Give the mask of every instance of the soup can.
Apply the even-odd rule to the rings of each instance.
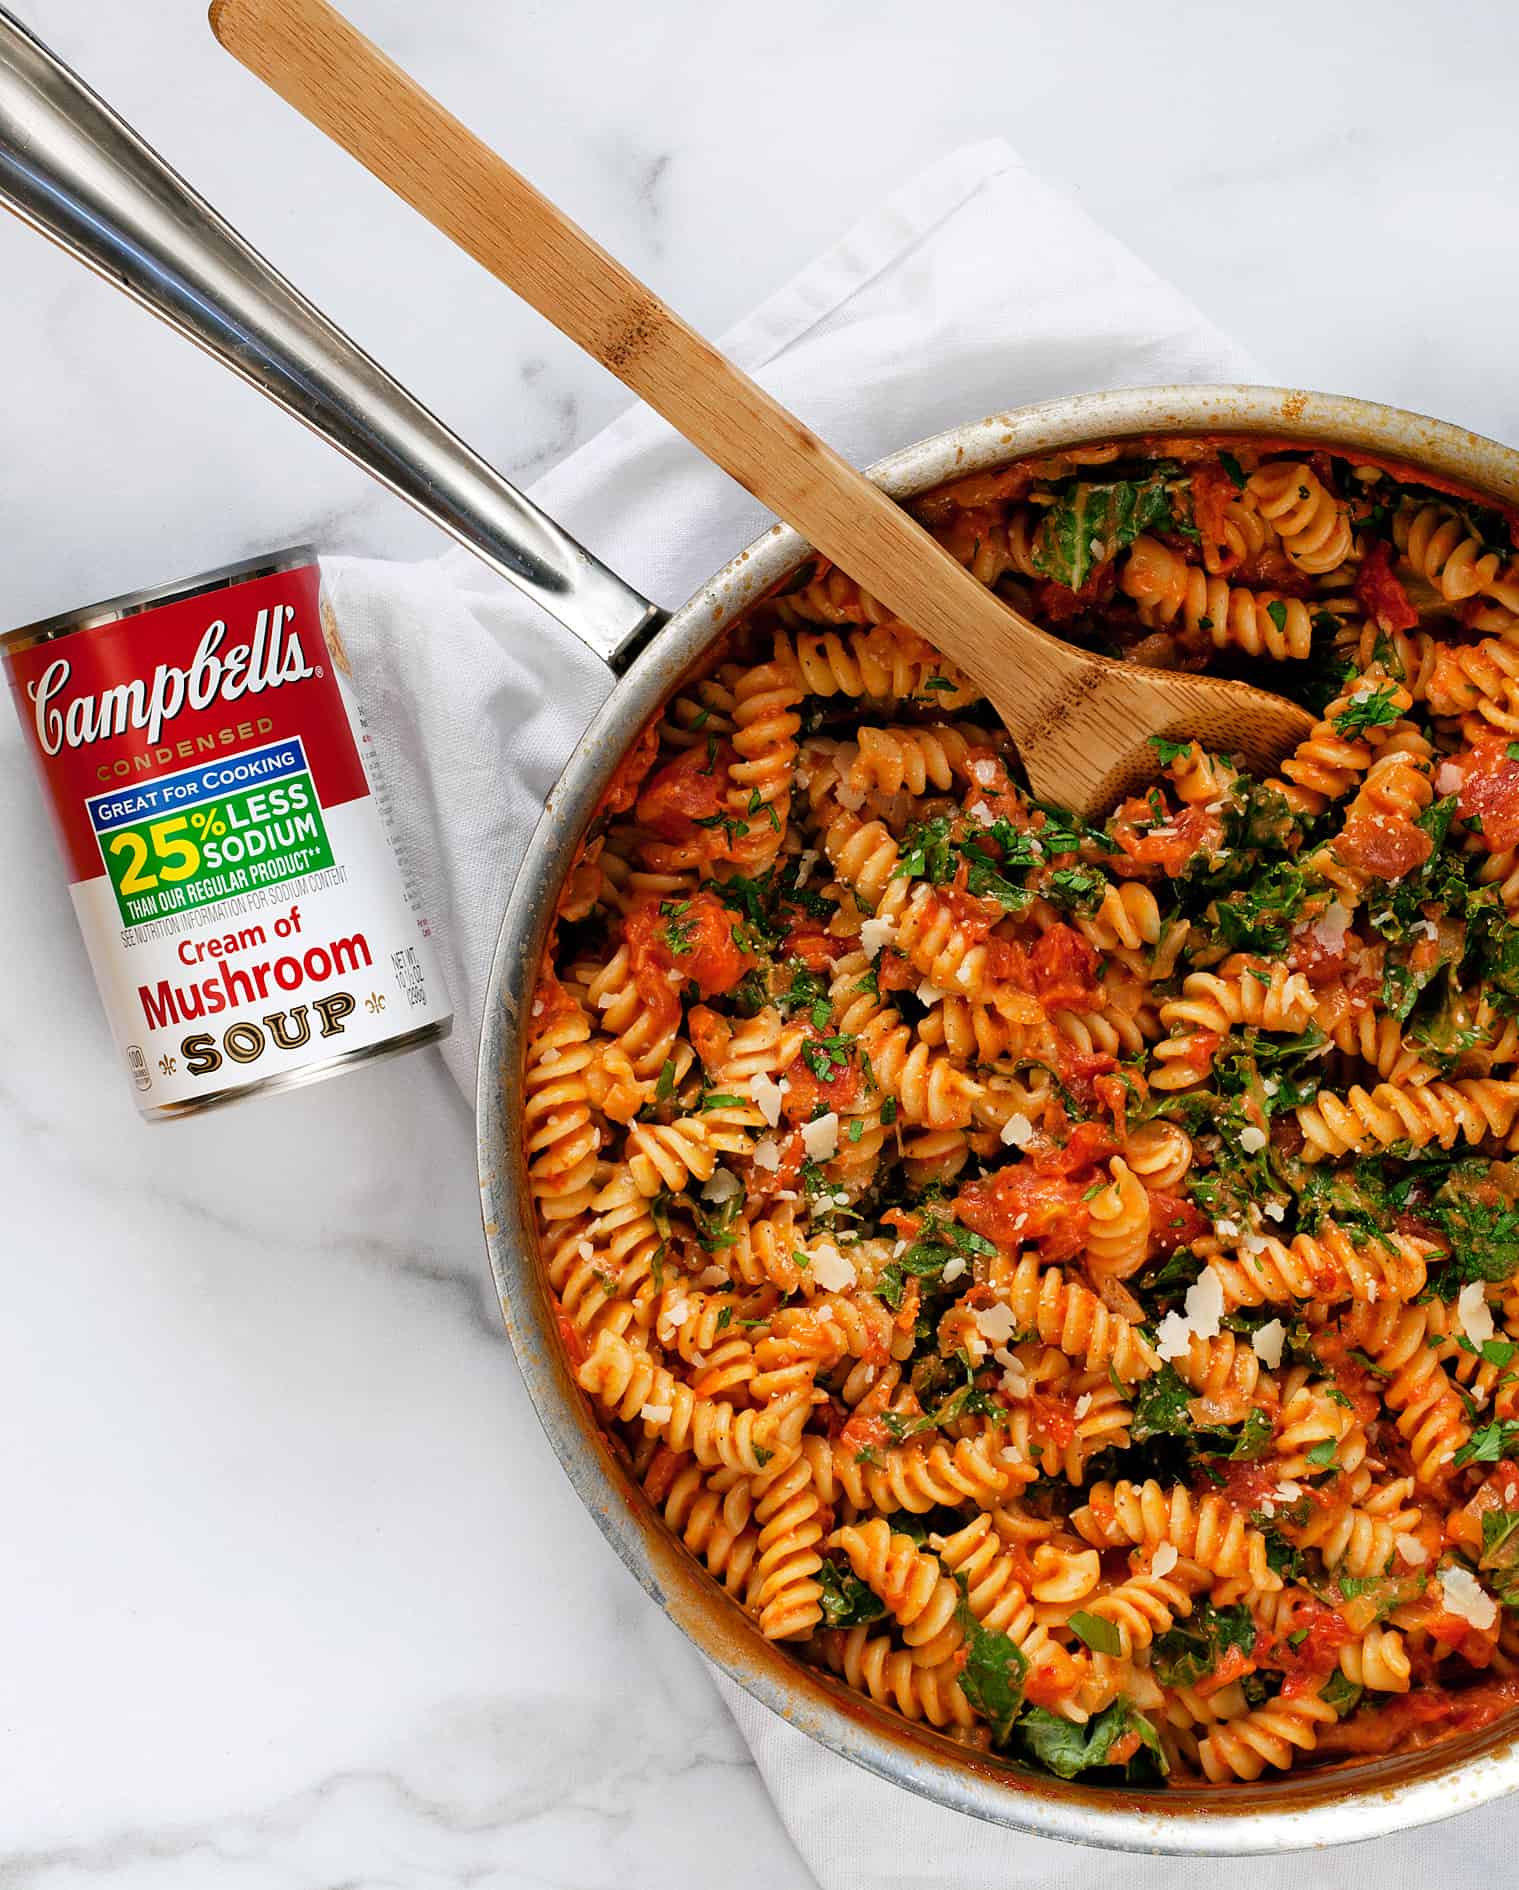
[[[140,1111],[151,1119],[174,1117],[265,1091],[302,1084],[446,1037],[453,1015],[431,930],[396,848],[387,796],[315,553],[303,546],[52,618],[0,638],[20,718],[55,817],[78,919],[107,1015]]]

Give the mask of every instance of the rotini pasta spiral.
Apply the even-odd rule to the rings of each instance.
[[[1094,1484],[1086,1504],[1074,1511],[1070,1520],[1083,1539],[1100,1548],[1137,1545],[1153,1550],[1167,1544],[1183,1558],[1199,1562],[1219,1576],[1242,1578],[1261,1591],[1278,1590],[1282,1582],[1270,1566],[1265,1538],[1220,1496],[1210,1494],[1197,1499],[1182,1485],[1168,1492],[1156,1481],[1137,1483]]]
[[[1279,1770],[1289,1770],[1299,1753],[1312,1752],[1322,1727],[1337,1720],[1336,1709],[1316,1695],[1304,1693],[1279,1698],[1240,1717],[1222,1722],[1199,1742],[1199,1759],[1205,1775],[1211,1782],[1258,1779],[1268,1765]]]
[[[625,1421],[641,1419],[653,1434],[664,1436],[672,1450],[692,1452],[700,1464],[757,1474],[775,1457],[796,1454],[809,1402],[803,1397],[764,1410],[739,1412],[721,1401],[700,1398],[643,1350],[608,1330],[601,1331],[577,1376],[582,1388]]]
[[[910,1720],[926,1719],[933,1726],[973,1726],[976,1718],[956,1678],[956,1663],[951,1659],[934,1668],[915,1663],[908,1651],[894,1651],[888,1635],[871,1636],[864,1626],[844,1632],[835,1629],[824,1636],[825,1659],[855,1690],[864,1692],[880,1704],[892,1706]]]
[[[1120,580],[1124,592],[1136,601],[1141,621],[1152,627],[1169,627],[1179,619],[1190,633],[1207,638],[1218,650],[1234,646],[1253,656],[1264,655],[1279,660],[1307,658],[1312,642],[1312,620],[1301,600],[1230,586],[1223,577],[1209,577],[1158,541],[1143,535],[1136,539]]]
[[[1208,1264],[1228,1307],[1257,1306],[1312,1299],[1326,1303],[1346,1299],[1365,1301],[1413,1298],[1423,1289],[1430,1243],[1394,1232],[1357,1241],[1349,1231],[1327,1222],[1316,1236],[1300,1234],[1287,1244],[1269,1235],[1248,1236],[1232,1259],[1214,1255]]]
[[[951,1657],[964,1637],[957,1617],[958,1589],[932,1554],[918,1551],[911,1536],[893,1532],[884,1517],[838,1529],[828,1541],[847,1555],[856,1573],[885,1604],[899,1625],[904,1642],[919,1665],[935,1666]]]
[[[705,1471],[692,1460],[667,1452],[657,1459],[644,1480],[645,1491],[659,1504],[666,1524],[732,1593],[743,1594],[757,1549],[758,1533],[749,1523],[752,1505],[749,1481],[740,1471]]]
[[[1461,1141],[1477,1144],[1486,1138],[1509,1136],[1519,1111],[1519,1083],[1485,1077],[1451,1083],[1438,1081],[1411,1089],[1384,1082],[1369,1091],[1354,1085],[1343,1098],[1322,1090],[1313,1103],[1301,1105],[1295,1113],[1305,1141],[1304,1159],[1318,1161],[1402,1143],[1417,1149],[1434,1143],[1447,1151]]]
[[[1496,552],[1484,551],[1480,540],[1470,531],[1459,513],[1436,504],[1404,504],[1399,506],[1393,517],[1394,542],[1414,573],[1436,587],[1444,601],[1455,603],[1485,592],[1496,596],[1515,590],[1513,583],[1501,583],[1505,563]],[[1515,605],[1504,595],[1502,599],[1511,610]]]
[[[1332,497],[1312,469],[1305,462],[1274,461],[1252,475],[1245,488],[1263,516],[1274,526],[1290,561],[1304,572],[1320,576],[1340,566],[1352,552],[1352,536],[1345,508]]]

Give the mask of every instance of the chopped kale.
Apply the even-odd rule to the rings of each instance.
[[[1047,1770],[1066,1780],[1111,1766],[1114,1747],[1131,1735],[1137,1735],[1139,1749],[1124,1769],[1131,1782],[1158,1782],[1168,1770],[1155,1729],[1148,1720],[1125,1700],[1119,1699],[1081,1725],[1040,1707],[1028,1707],[1017,1721],[1018,1741],[1024,1752]]]
[[[1040,575],[1079,591],[1095,567],[1111,560],[1142,532],[1173,525],[1172,483],[1164,477],[1153,476],[1140,480],[1121,480],[1100,484],[1078,481],[1072,484],[1045,514],[1034,537],[1033,562]]]
[[[1022,1701],[1028,1663],[1018,1644],[1000,1630],[986,1628],[976,1619],[964,1597],[964,1578],[959,1578],[963,1590],[956,1614],[965,1636],[965,1660],[958,1679],[967,1700],[991,1725],[994,1744],[1006,1742]]]
[[[882,1618],[887,1612],[885,1605],[846,1563],[825,1558],[815,1577],[822,1590],[820,1600],[825,1624],[830,1627],[844,1629],[870,1624]]]
[[[1233,1647],[1247,1656],[1254,1647],[1257,1629],[1246,1605],[1218,1608],[1205,1600],[1185,1619],[1154,1639],[1152,1661],[1155,1677],[1165,1686],[1192,1687],[1214,1672],[1220,1660]]]

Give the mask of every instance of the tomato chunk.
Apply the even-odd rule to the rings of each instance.
[[[712,893],[703,892],[686,901],[648,901],[635,906],[626,916],[623,929],[638,990],[668,1019],[671,1003],[678,1014],[677,988],[687,980],[695,982],[706,999],[732,990],[756,960],[738,947],[733,935],[735,916]]]
[[[733,755],[731,744],[717,743],[711,747],[698,746],[687,750],[651,774],[639,794],[635,811],[639,823],[661,839],[676,842],[691,840],[699,821],[714,819],[723,809],[728,785],[728,761]]]
[[[1355,585],[1357,600],[1382,631],[1389,633],[1417,628],[1419,617],[1402,584],[1392,570],[1390,548],[1383,540],[1373,540],[1363,559]]]
[[[859,1093],[863,1076],[852,1048],[829,1038],[809,1025],[806,1045],[783,1073],[789,1086],[782,1099],[781,1108],[787,1120],[798,1124],[812,1119],[820,1105],[826,1111],[844,1111]]]
[[[1101,998],[1097,980],[1098,954],[1081,934],[1066,924],[1060,923],[1050,927],[1038,940],[1031,953],[1030,970],[1034,990],[1048,1008],[1088,1012],[1101,1007]]]
[[[1519,844],[1519,763],[1509,757],[1507,742],[1481,742],[1476,748],[1454,758],[1456,765],[1462,767],[1464,776],[1459,793],[1458,811],[1465,820],[1480,819],[1480,840],[1489,851],[1498,852]]]
[[[1396,880],[1424,863],[1433,851],[1433,841],[1429,834],[1400,813],[1353,814],[1334,843],[1334,852],[1347,865],[1386,880]]]
[[[1187,805],[1157,822],[1155,809],[1147,798],[1136,798],[1123,803],[1114,819],[1113,834],[1125,858],[1111,862],[1114,871],[1123,874],[1126,862],[1130,864],[1130,877],[1134,870],[1157,868],[1169,877],[1179,875],[1199,851],[1215,852],[1223,837],[1221,818],[1200,805]]]
[[[1040,1172],[1033,1162],[1019,1162],[962,1188],[955,1201],[955,1214],[964,1225],[1003,1246],[1036,1242],[1047,1260],[1071,1258],[1085,1247],[1091,1213],[1083,1199],[1085,1184]]]

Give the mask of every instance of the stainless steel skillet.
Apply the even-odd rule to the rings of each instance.
[[[485,1010],[479,1085],[480,1170],[486,1233],[508,1328],[544,1426],[575,1487],[626,1564],[702,1649],[766,1704],[831,1749],[939,1803],[1022,1830],[1117,1848],[1211,1854],[1275,1851],[1386,1835],[1491,1800],[1519,1786],[1514,1729],[1500,1726],[1405,1758],[1257,1786],[1145,1796],[1066,1785],[988,1762],[863,1703],[760,1638],[657,1521],[628,1482],[568,1374],[538,1273],[519,1143],[519,1026],[561,878],[615,766],[647,717],[751,601],[801,560],[805,547],[779,526],[737,557],[669,619],[553,526],[297,294],[9,15],[0,12],[0,199],[305,421],[511,579],[598,652],[622,678],[552,794],[503,922]],[[1364,402],[1278,389],[1158,388],[1086,395],[984,419],[904,450],[872,471],[897,498],[1034,451],[1139,434],[1221,432],[1321,441],[1391,457],[1519,504],[1519,455],[1454,427]]]

